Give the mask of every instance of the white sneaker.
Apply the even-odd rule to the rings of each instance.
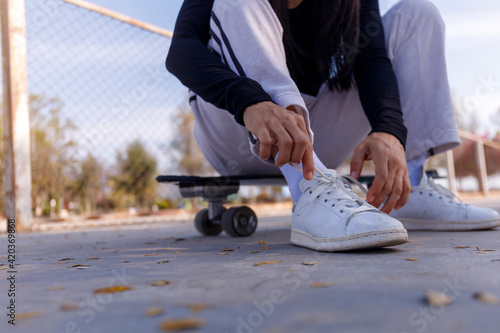
[[[455,194],[448,189],[442,186],[437,184],[423,172],[421,182],[419,186],[413,188],[409,198],[407,204],[399,210],[391,212],[390,216],[395,218],[402,222],[405,227],[410,230],[444,230],[455,231],[491,229],[500,226],[500,214],[492,209],[478,207],[463,203]]]
[[[341,176],[334,170],[326,170],[322,172],[316,168],[315,178],[309,181],[304,179],[298,184],[303,195],[294,207],[292,217],[291,242],[292,244],[320,251],[340,251],[391,246],[407,243],[407,232],[400,222],[381,212],[369,204],[354,193],[345,178],[351,178]],[[353,179],[363,190],[362,185]]]

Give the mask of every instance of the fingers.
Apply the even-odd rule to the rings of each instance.
[[[350,167],[351,171],[350,173],[351,177],[358,179],[359,179],[362,170],[363,164],[366,158],[366,149],[363,145],[359,145],[355,150],[351,162]]]
[[[260,145],[259,156],[264,160],[266,160],[270,158],[272,153],[273,140],[268,130],[264,128],[255,135],[259,138]]]
[[[394,175],[392,178],[392,182],[390,182],[389,172],[388,168],[387,163],[380,163],[375,162],[375,177],[372,185],[370,189],[367,194],[367,199],[369,203],[375,207],[379,207],[387,196],[391,193],[392,185],[393,180],[394,182]]]
[[[407,169],[403,178],[403,190],[401,195],[398,201],[395,206],[395,209],[398,210],[404,206],[407,202],[411,192],[411,185],[408,174],[408,170]]]
[[[392,191],[386,201],[381,211],[387,214],[388,214],[394,209],[395,205],[398,201],[403,191],[403,187],[405,170],[403,170],[399,169],[393,183],[392,190],[391,188]]]
[[[279,150],[279,155],[275,162],[276,166],[281,167],[287,163],[291,162],[291,156],[293,148],[294,142],[292,138],[289,134],[287,130],[280,124],[280,126],[275,125],[273,129]]]
[[[309,180],[313,179],[314,175],[314,162],[312,145],[310,145],[305,151],[304,155],[302,159],[303,169],[303,174],[305,179]]]

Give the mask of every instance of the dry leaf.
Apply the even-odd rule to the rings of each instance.
[[[412,243],[412,241],[411,240],[407,240],[407,243]]]
[[[85,259],[89,260],[98,260],[101,258],[95,257],[89,257]]]
[[[259,244],[264,245],[270,244],[266,241],[260,240],[259,240]]]
[[[28,311],[30,312],[25,312],[17,314],[16,317],[17,320],[26,320],[38,317],[43,313],[40,311]]]
[[[154,308],[150,308],[145,311],[145,315],[148,317],[154,317],[159,316],[163,314],[164,314],[164,310],[162,308],[156,307],[152,307]]]
[[[156,242],[146,242],[145,245],[151,245],[156,244]]]
[[[259,251],[245,251],[246,254],[254,254],[259,253]]]
[[[418,261],[418,259],[416,258],[406,258],[403,260],[410,261]]]
[[[78,305],[66,303],[67,304],[61,304],[60,309],[62,311],[66,311],[68,312],[73,311],[77,311],[78,309]]]
[[[112,287],[96,289],[94,292],[95,294],[108,293],[114,293],[121,292],[125,291],[132,290],[132,288],[127,286],[112,286]]]
[[[481,249],[478,247],[476,247],[477,251],[484,252],[493,252],[497,250],[489,249]]]
[[[181,242],[181,241],[185,241],[187,239],[181,238],[176,238],[175,240],[174,238],[174,243]]]
[[[168,263],[170,261],[168,260],[163,260],[165,261],[160,261],[156,263],[158,264]]]
[[[132,261],[125,260],[127,261],[123,261],[122,263],[130,263]]]
[[[47,291],[52,291],[65,289],[65,287],[63,286],[55,286],[51,287],[48,287],[43,290]]]
[[[161,329],[164,331],[173,331],[190,330],[199,329],[205,326],[205,322],[203,320],[196,318],[181,318],[179,319],[174,319],[166,320],[161,323]]]
[[[275,264],[281,262],[281,260],[277,260],[279,261],[273,261],[265,262],[267,261],[263,262],[257,263],[252,266],[258,266],[270,264]]]
[[[67,267],[69,268],[73,268],[84,267],[88,267],[91,265],[76,264],[78,265],[73,265]]]
[[[266,246],[264,246],[260,248],[262,249],[260,250],[270,250],[271,248]]]
[[[153,282],[152,285],[155,286],[165,286],[170,284],[172,282],[169,280],[160,280]]]
[[[158,253],[152,253],[148,254],[144,254],[144,256],[157,256],[160,254]]]
[[[333,283],[316,282],[314,282],[311,284],[311,288],[328,288],[334,285],[333,284]]]
[[[6,267],[2,267],[1,269],[0,267],[0,272],[2,270],[6,270],[7,268]]]
[[[175,252],[171,252],[171,254],[176,254],[183,253],[181,251],[177,251]]]
[[[230,255],[227,253],[217,252],[218,255]]]
[[[435,307],[442,307],[451,304],[454,300],[453,298],[444,293],[430,290],[428,290],[425,294],[426,300],[429,305]]]
[[[192,312],[197,313],[213,308],[213,307],[211,304],[207,303],[196,303],[188,305],[189,308]]]
[[[76,260],[73,258],[65,258],[63,259],[58,260],[60,261],[65,261]]]
[[[495,295],[490,293],[477,292],[473,294],[473,298],[474,298],[480,302],[485,304],[494,305],[500,305],[500,299],[499,297]]]
[[[302,265],[311,266],[315,265],[318,263],[316,262],[302,262]]]
[[[116,249],[118,250],[114,250],[113,253],[119,253],[120,251],[120,249]]]
[[[232,252],[236,250],[231,249],[224,249],[220,251],[225,252]]]
[[[455,249],[465,249],[470,248],[470,246],[456,246]]]
[[[105,250],[110,249],[110,247],[103,247],[100,249]]]

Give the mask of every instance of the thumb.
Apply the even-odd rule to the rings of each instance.
[[[365,162],[366,153],[364,149],[359,147],[357,147],[354,152],[354,154],[351,161],[350,168],[350,174],[352,178],[359,179],[359,176],[360,177],[363,165],[364,160]]]

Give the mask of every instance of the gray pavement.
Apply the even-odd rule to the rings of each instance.
[[[368,251],[343,253],[320,253],[289,245],[290,217],[270,217],[261,219],[257,233],[249,238],[237,239],[222,235],[215,237],[201,237],[190,222],[174,222],[81,229],[71,231],[18,234],[17,244],[16,311],[20,318],[14,327],[7,324],[7,270],[0,270],[0,303],[1,313],[0,332],[161,332],[160,326],[163,321],[188,317],[202,320],[204,324],[197,332],[426,332],[500,332],[500,306],[485,304],[473,298],[474,292],[487,292],[500,296],[500,230],[473,232],[410,232],[411,243],[392,248]],[[431,308],[424,302],[424,292],[429,289],[446,293],[455,301],[446,307]],[[132,290],[111,294],[95,294],[93,290],[117,285],[128,286]],[[0,237],[0,257],[7,255],[6,235]],[[164,314],[148,318],[146,310],[159,307]],[[152,286],[157,280],[170,280],[170,285]],[[253,266],[264,261],[281,261],[274,264]],[[484,205],[497,206],[498,202],[483,201]],[[82,268],[67,268],[77,264],[90,266]],[[318,263],[311,266],[302,265],[303,261]],[[489,249],[497,251],[479,251],[475,248]],[[30,314],[36,317],[21,319]]]

